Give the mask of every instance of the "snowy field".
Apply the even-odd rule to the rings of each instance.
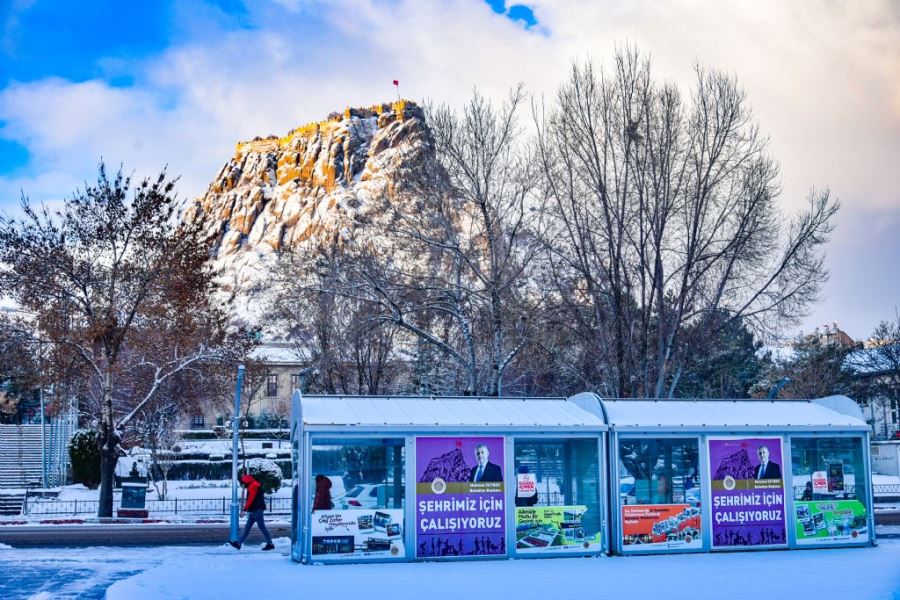
[[[878,548],[631,557],[572,558],[525,560],[314,566],[300,566],[290,562],[286,540],[281,540],[277,551],[270,554],[248,549],[239,552],[223,547],[216,550],[208,549],[185,556],[182,550],[143,573],[118,581],[108,590],[107,598],[129,600],[165,598],[243,598],[258,595],[275,598],[281,589],[312,598],[347,594],[440,600],[519,598],[628,598],[638,594],[648,597],[697,600],[739,597],[754,593],[770,598],[801,599],[900,599],[900,541],[883,542]]]
[[[203,480],[169,481],[167,499],[193,499],[220,498],[227,497],[230,502],[231,492],[231,480]],[[99,499],[99,489],[89,489],[80,484],[61,487],[57,501],[87,500],[95,501]],[[282,483],[282,487],[272,496],[276,497],[290,497],[291,487],[291,480],[286,479]],[[147,501],[159,499],[152,483],[148,488],[146,497]],[[121,495],[121,490],[115,490],[113,494],[117,497]],[[34,499],[29,502],[41,503],[41,499]]]
[[[212,516],[220,516],[225,514],[223,507],[230,505],[231,493],[231,480],[193,480],[191,481],[172,481],[168,483],[167,503],[161,506],[154,503],[159,499],[155,488],[151,485],[147,490],[146,498],[151,518],[184,518]],[[18,521],[25,520],[34,521],[56,518],[96,516],[99,489],[89,489],[80,484],[61,487],[57,498],[29,498],[27,515],[21,515],[0,517],[0,526],[5,521]],[[270,498],[289,499],[291,495],[291,480],[285,479],[277,492],[269,496]],[[181,505],[181,513],[175,515],[172,501],[187,501]],[[114,503],[118,504],[121,494],[121,490],[114,490]],[[289,506],[283,502],[278,507],[285,509]],[[243,499],[243,491],[239,489],[239,493]]]
[[[0,598],[67,599],[109,598],[113,600],[234,598],[323,597],[358,595],[369,597],[425,597],[432,600],[531,598],[630,598],[637,594],[669,600],[695,600],[743,597],[754,592],[773,599],[900,599],[900,541],[888,540],[873,548],[629,557],[571,558],[522,560],[317,566],[297,566],[288,556],[288,539],[277,538],[275,552],[264,553],[249,545],[239,552],[225,546],[106,548],[15,549],[0,546]]]

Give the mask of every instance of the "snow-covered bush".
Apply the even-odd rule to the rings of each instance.
[[[273,460],[262,458],[254,458],[247,461],[245,467],[240,468],[240,476],[249,472],[260,484],[264,493],[269,494],[276,492],[281,486],[283,477],[281,469]]]
[[[101,467],[100,452],[97,440],[97,432],[93,430],[78,430],[72,437],[69,444],[69,455],[72,467],[73,479],[91,489],[95,488],[99,485],[101,477]]]
[[[216,461],[196,460],[177,461],[169,475],[169,481],[180,480],[222,480],[231,478],[231,458]],[[273,461],[279,466],[284,478],[291,478],[292,466],[289,457]]]

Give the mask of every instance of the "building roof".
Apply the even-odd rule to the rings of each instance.
[[[846,397],[832,397],[819,400],[672,400],[626,399],[618,400],[602,399],[602,406],[605,411],[609,425],[614,429],[681,429],[696,430],[773,429],[789,431],[796,430],[864,430],[868,428],[857,405]]]
[[[607,428],[599,410],[590,412],[575,402],[562,398],[419,397],[324,396],[302,396],[302,419],[305,427],[324,428],[341,428],[341,432],[354,427],[362,429],[439,429],[443,430],[529,428],[603,431]]]
[[[267,364],[286,364],[290,365],[303,363],[302,359],[298,356],[294,349],[290,344],[270,342],[264,343],[252,349],[249,356],[252,360],[261,362]]]

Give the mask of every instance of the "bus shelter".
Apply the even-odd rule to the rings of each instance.
[[[293,475],[292,559],[306,563],[378,561],[448,560],[600,554],[607,551],[606,473],[606,427],[598,397],[541,398],[312,396],[295,391],[292,400],[291,437]]]
[[[869,448],[869,429],[857,404],[848,398],[839,396],[815,400],[598,400],[608,426],[609,479],[618,483],[609,486],[610,550],[621,554],[850,546],[874,544],[874,525]]]

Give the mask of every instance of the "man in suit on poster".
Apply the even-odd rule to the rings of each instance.
[[[475,448],[475,452],[477,464],[471,471],[469,481],[472,482],[503,482],[501,467],[493,463],[489,462],[489,450],[485,444],[480,444]]]
[[[755,479],[759,480],[766,479],[781,479],[782,475],[781,470],[779,465],[769,460],[769,450],[767,446],[761,445],[758,449],[758,455],[761,463],[757,466],[755,474]]]

